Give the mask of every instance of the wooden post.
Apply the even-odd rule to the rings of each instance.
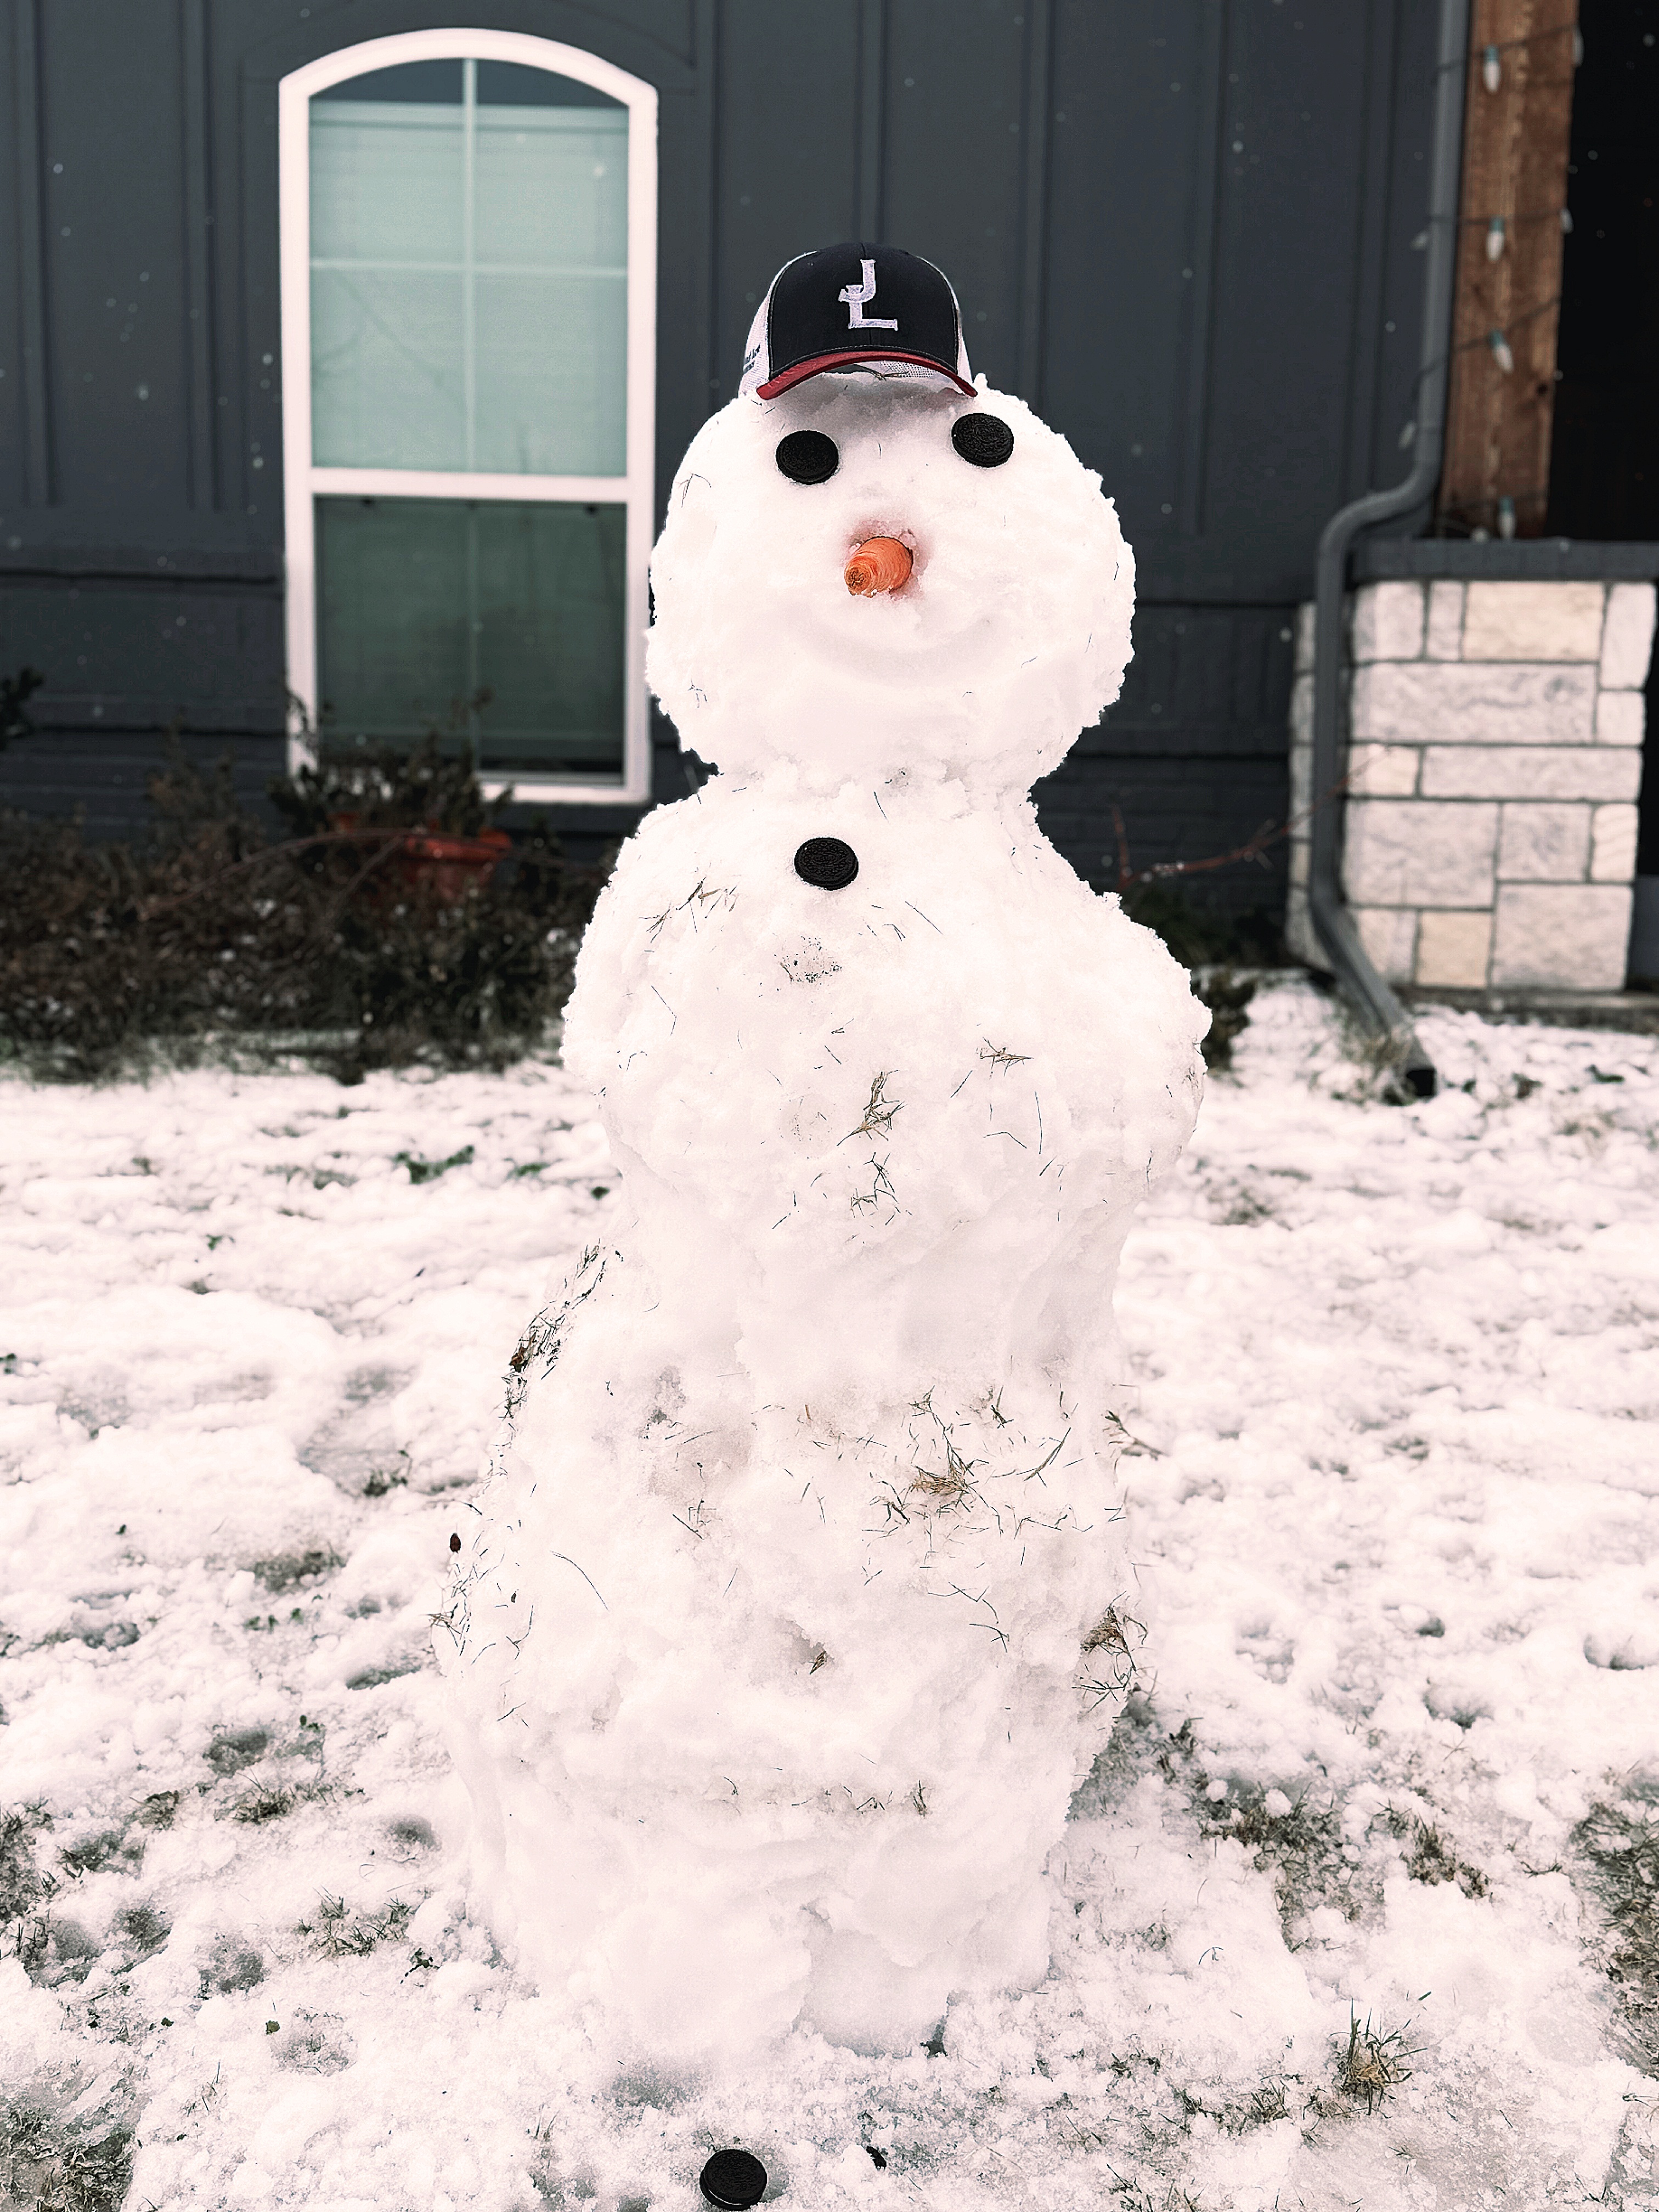
[[[1538,536],[1543,532],[1547,497],[1563,243],[1578,0],[1475,0],[1472,19],[1445,457],[1437,506],[1438,533]]]

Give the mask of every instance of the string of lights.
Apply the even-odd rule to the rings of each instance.
[[[1562,295],[1559,290],[1520,315],[1511,316],[1504,330],[1492,328],[1484,338],[1468,341],[1453,351],[1474,350],[1484,343],[1492,351],[1504,374],[1511,373],[1514,365],[1512,357],[1504,358],[1510,351],[1504,341],[1504,331],[1514,331],[1559,306]]]
[[[1474,216],[1458,219],[1462,227],[1491,226],[1495,223],[1508,226],[1515,226],[1531,222],[1557,222],[1565,233],[1571,230],[1571,218],[1567,208],[1563,206],[1541,210],[1519,211],[1507,215]]]
[[[1503,76],[1502,58],[1504,53],[1570,34],[1571,39],[1571,63],[1575,70],[1583,64],[1584,48],[1582,34],[1576,24],[1563,24],[1510,40],[1487,43],[1482,52],[1481,77],[1486,91],[1493,94],[1500,89]]]
[[[1501,495],[1496,503],[1497,535],[1504,540],[1516,537],[1519,507],[1534,505],[1541,508],[1548,499],[1547,486],[1535,486],[1514,495]],[[1485,501],[1476,502],[1452,502],[1442,507],[1442,519],[1476,515],[1484,510]],[[1486,535],[1483,526],[1476,525],[1469,532],[1477,540]]]
[[[1418,389],[1424,379],[1461,355],[1484,349],[1491,350],[1502,373],[1512,374],[1515,365],[1512,349],[1508,346],[1505,331],[1493,328],[1483,335],[1450,347],[1446,354],[1422,365],[1413,380],[1412,398],[1414,404]],[[1562,295],[1559,292],[1522,315],[1511,318],[1505,330],[1512,331],[1559,306]],[[1402,426],[1398,442],[1401,449],[1407,450],[1415,440],[1418,422],[1413,416]]]
[[[1485,46],[1484,51],[1502,52],[1542,42],[1553,38],[1571,34],[1575,41],[1575,60],[1582,59],[1582,33],[1576,23],[1565,22],[1505,40],[1492,42]]]
[[[1497,210],[1437,219],[1483,234],[1486,262],[1496,265],[1512,245],[1512,234],[1525,225],[1556,224],[1565,237],[1574,230],[1571,210],[1562,206],[1522,210]],[[1504,88],[1504,57],[1528,48],[1570,40],[1571,67],[1576,72],[1584,60],[1584,41],[1576,21],[1561,22],[1510,39],[1483,42],[1479,48],[1479,80],[1487,96],[1498,94]],[[1443,362],[1461,355],[1486,352],[1501,377],[1513,376],[1516,364],[1513,337],[1526,325],[1559,309],[1562,295],[1559,288],[1550,297],[1449,348]],[[1527,492],[1499,494],[1495,503],[1496,533],[1502,538],[1514,538],[1517,526],[1517,505],[1531,506],[1546,495],[1535,487]],[[1399,443],[1403,450],[1414,441],[1417,426],[1414,418],[1403,427]],[[1426,228],[1412,241],[1414,249],[1426,249],[1431,231]],[[1472,534],[1485,537],[1485,527],[1477,527]],[[1456,505],[1442,514],[1460,512]]]
[[[1530,222],[1556,222],[1564,234],[1571,234],[1574,225],[1570,210],[1564,205],[1556,209],[1506,215],[1498,213],[1449,219],[1459,228],[1478,228],[1485,230],[1487,260],[1494,262],[1500,258],[1507,245],[1510,228]],[[1426,233],[1422,237],[1426,244]]]
[[[1575,69],[1582,64],[1585,50],[1582,32],[1575,23],[1565,23],[1504,40],[1484,43],[1481,48],[1481,72],[1483,83],[1488,91],[1496,91],[1502,83],[1502,55],[1565,36],[1571,39],[1571,64]],[[1457,63],[1439,64],[1441,70],[1462,66]]]
[[[1493,221],[1501,220],[1511,227],[1528,222],[1559,221],[1564,231],[1570,232],[1573,227],[1570,213],[1565,206],[1514,212],[1500,216],[1490,214],[1480,214],[1464,216],[1441,216],[1430,218],[1430,223],[1414,236],[1411,242],[1413,251],[1425,251],[1429,240],[1430,228],[1436,224],[1457,228],[1489,226]]]

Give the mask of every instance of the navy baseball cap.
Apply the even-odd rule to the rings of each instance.
[[[955,293],[945,274],[925,258],[891,246],[850,241],[816,250],[792,259],[775,276],[751,325],[738,392],[769,400],[815,374],[877,362],[889,365],[886,373],[938,383],[971,397],[975,394]]]

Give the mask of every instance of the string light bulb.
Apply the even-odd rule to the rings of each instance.
[[[1488,333],[1488,344],[1499,370],[1506,375],[1512,374],[1515,364],[1512,351],[1502,330],[1494,327]]]
[[[1572,35],[1572,65],[1576,69],[1583,65],[1584,56],[1584,45],[1582,31],[1575,27]]]
[[[1513,540],[1516,531],[1516,513],[1513,497],[1504,495],[1498,500],[1497,514],[1498,534],[1501,540]]]
[[[1486,234],[1486,257],[1489,262],[1496,262],[1504,253],[1506,235],[1504,218],[1498,214],[1491,217]]]
[[[1560,228],[1564,234],[1571,234],[1574,228],[1572,216],[1569,209],[1564,206],[1559,211]]]
[[[1502,66],[1499,47],[1495,44],[1488,44],[1485,49],[1482,63],[1482,79],[1486,90],[1490,94],[1495,94],[1499,90],[1502,80]]]

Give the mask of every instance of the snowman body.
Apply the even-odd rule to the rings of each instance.
[[[1114,1481],[1112,1283],[1133,1207],[1191,1131],[1205,1018],[1160,942],[1083,884],[1042,836],[1025,793],[1117,688],[1127,653],[1133,569],[1099,483],[1020,403],[982,390],[974,401],[873,377],[822,376],[773,404],[740,399],[706,426],[682,465],[654,562],[651,680],[688,741],[722,770],[699,795],[650,814],[624,850],[585,939],[567,1018],[566,1063],[594,1090],[621,1176],[620,1214],[515,1353],[507,1419],[447,1613],[452,1741],[473,1800],[476,1869],[493,1923],[549,1987],[589,2008],[596,2031],[672,2058],[734,2055],[801,2021],[867,2050],[914,2045],[957,1991],[1031,1984],[1047,1967],[1047,1858],[1130,1678],[1143,1615]],[[913,580],[882,601],[852,600],[840,581],[849,547],[881,531],[912,549]],[[992,412],[1013,430],[1012,455],[993,471],[963,460],[950,432],[964,412]],[[802,484],[779,471],[779,441],[803,428],[835,444],[834,476]]]

